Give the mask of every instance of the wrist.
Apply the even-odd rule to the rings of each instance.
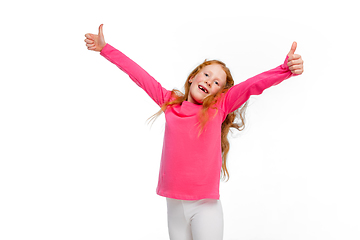
[[[100,46],[100,51],[98,52],[101,52],[106,45],[108,43],[105,43],[101,48]]]

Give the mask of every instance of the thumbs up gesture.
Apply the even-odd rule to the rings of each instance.
[[[292,73],[297,74],[302,74],[304,70],[303,69],[303,62],[304,62],[299,54],[295,54],[295,51],[297,47],[297,43],[295,42],[293,42],[291,49],[288,54],[288,62],[287,64]]]
[[[106,44],[103,33],[103,25],[102,23],[99,27],[99,31],[98,35],[89,33],[85,34],[86,39],[84,40],[89,51],[90,50],[96,51],[100,52]]]

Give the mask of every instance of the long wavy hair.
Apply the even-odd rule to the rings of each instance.
[[[222,94],[227,92],[234,85],[234,81],[230,72],[227,66],[222,62],[218,60],[206,60],[195,68],[189,75],[186,81],[184,86],[185,90],[185,94],[184,94],[178,90],[174,89],[171,92],[171,100],[162,105],[161,109],[147,120],[151,121],[154,120],[165,111],[168,106],[177,105],[177,104],[181,105],[183,101],[187,101],[189,96],[191,83],[188,81],[193,78],[206,66],[213,64],[219,64],[222,68],[226,74],[226,83],[223,89],[214,95],[209,95],[204,98],[201,109],[199,115],[199,122],[200,126],[199,133],[200,135],[204,128],[210,117],[208,112],[209,108],[216,108],[215,105],[219,99]],[[230,147],[228,139],[228,134],[232,127],[240,131],[245,128],[245,111],[249,102],[245,102],[240,108],[233,112],[228,114],[225,120],[223,121],[221,129],[221,138],[222,160],[222,168],[221,170],[222,178],[229,180],[230,175],[227,169],[227,155],[229,151]]]

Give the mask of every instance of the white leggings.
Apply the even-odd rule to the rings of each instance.
[[[223,240],[223,215],[222,206],[220,200],[212,199],[203,199],[194,201],[173,199],[171,198],[167,198],[167,205],[168,225],[170,240]]]

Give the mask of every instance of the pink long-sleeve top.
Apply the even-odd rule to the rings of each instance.
[[[157,189],[156,191],[158,195],[170,198],[185,200],[197,200],[206,198],[219,199],[219,193],[220,177],[222,163],[221,140],[221,126],[227,115],[237,109],[248,100],[251,95],[260,95],[265,89],[278,84],[284,80],[296,74],[292,74],[287,65],[288,55],[283,64],[275,68],[255,76],[230,88],[227,92],[222,95],[216,106],[218,110],[214,118],[210,118],[207,124],[204,132],[199,135],[198,114],[202,106],[185,101],[180,105],[169,107],[165,110],[165,115],[166,121],[162,153]],[[171,91],[167,90],[143,69],[133,61],[121,52],[107,43],[100,54],[118,67],[123,71],[157,103],[160,107],[171,98]],[[214,114],[215,109],[210,109],[210,115]]]

